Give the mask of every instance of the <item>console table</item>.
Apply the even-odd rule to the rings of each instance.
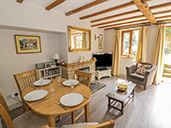
[[[102,77],[106,77],[107,76],[111,77],[111,69],[110,69],[104,68],[106,69],[102,69],[96,70],[96,76],[98,80],[102,78]]]

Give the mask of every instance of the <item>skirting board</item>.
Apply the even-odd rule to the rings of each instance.
[[[9,110],[13,110],[14,109],[22,106],[22,104],[18,102],[15,103],[8,106],[9,108]]]

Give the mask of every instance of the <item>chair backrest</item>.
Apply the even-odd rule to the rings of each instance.
[[[30,70],[32,71],[22,72],[24,73],[15,74],[14,77],[16,81],[20,94],[22,94],[23,91],[32,85],[33,85],[33,83],[37,80],[36,75],[36,71],[34,70]]]
[[[6,124],[7,127],[10,128],[14,128],[14,125],[12,121],[9,109],[4,98],[1,93],[0,91],[0,114]]]
[[[14,74],[14,77],[18,87],[19,91],[23,104],[23,109],[27,110],[25,106],[24,101],[22,97],[22,92],[29,87],[33,85],[33,84],[37,79],[36,75],[36,71],[34,70],[30,70],[32,71],[29,71],[17,74]]]
[[[89,88],[90,86],[92,75],[92,73],[87,72],[79,70],[75,70],[74,74],[76,78],[74,79],[76,79],[81,83],[87,85]]]
[[[109,121],[96,125],[89,126],[83,127],[80,128],[113,128],[115,123],[114,122],[113,120],[109,120]],[[43,128],[56,128],[54,127],[44,126]]]

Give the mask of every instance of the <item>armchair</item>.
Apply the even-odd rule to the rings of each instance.
[[[149,86],[147,85],[151,85],[153,81],[156,71],[157,67],[155,65],[148,63],[139,63],[141,64],[147,65],[151,65],[151,68],[148,70],[142,75],[136,73],[137,68],[138,64],[138,62],[136,65],[136,63],[131,65],[127,67],[126,68],[126,79],[129,81],[131,81],[137,84],[144,86],[144,90]]]

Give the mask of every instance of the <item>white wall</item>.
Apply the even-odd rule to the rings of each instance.
[[[104,52],[113,52],[114,42],[114,30],[112,29],[113,30],[108,30],[104,31],[104,43],[105,41],[104,46]]]
[[[153,50],[156,36],[157,30],[157,25],[152,25],[148,27],[148,40],[147,55],[147,62],[152,63]],[[105,42],[104,40],[105,44],[104,51],[107,52],[113,52],[114,35],[114,30],[106,30],[105,32],[104,30]],[[125,66],[131,65],[129,64],[135,63],[135,59],[130,59],[121,57],[120,60],[120,75],[125,76],[126,72],[125,68],[127,67]]]
[[[79,18],[74,16],[65,16],[65,14],[61,12],[55,11],[56,10],[47,11],[42,7],[30,4],[31,3],[24,2],[21,4],[20,4],[15,1],[10,1],[6,0],[8,1],[1,1],[0,6],[0,17],[1,15],[0,21],[0,25],[9,26],[21,27],[26,28],[30,28],[34,29],[50,31],[55,32],[62,32],[67,33],[67,26],[69,25],[82,28],[91,29],[90,24],[91,23],[87,20],[79,20]],[[64,57],[65,62],[69,63],[73,62],[74,59],[75,61],[75,55],[77,58],[78,54],[82,54],[88,59],[90,59],[92,55],[91,54],[91,50],[90,52],[86,52],[80,53],[79,52],[67,53],[68,54],[66,58],[65,54],[63,55]],[[95,31],[95,33],[102,33],[103,35],[103,30],[94,29],[91,31]],[[92,47],[92,51],[98,51],[98,47],[94,46]],[[65,48],[68,48],[68,39],[66,39],[67,42],[65,42],[67,45]],[[67,51],[69,50],[67,49],[66,49]]]
[[[0,61],[1,59],[0,68],[0,90],[7,100],[8,105],[10,105],[14,103],[14,99],[13,101],[9,96],[10,93],[14,92],[18,92],[18,89],[13,77],[13,74],[15,74],[26,71],[34,69],[36,63],[40,63],[45,62],[52,61],[52,55],[57,52],[58,54],[59,50],[59,36],[58,34],[54,34],[35,32],[22,31],[16,30],[0,29],[0,40],[1,38],[0,45],[1,43],[0,52]],[[41,40],[41,47],[42,51],[41,53],[21,54],[17,54],[16,51],[15,41],[14,36],[15,34],[36,35],[40,36]]]
[[[103,50],[98,50],[98,42],[94,42],[94,39],[92,39],[92,50],[88,52],[78,52],[68,53],[68,44],[67,29],[68,25],[82,28],[91,29],[89,20],[79,20],[79,18],[74,16],[65,16],[64,13],[53,10],[47,11],[42,7],[28,3],[26,1],[21,4],[18,3],[14,0],[1,0],[0,3],[0,44],[1,44],[0,51],[0,57],[1,61],[0,66],[0,90],[6,98],[8,105],[14,104],[14,100],[11,100],[8,96],[10,93],[18,91],[17,86],[13,78],[13,74],[33,69],[35,67],[35,63],[39,63],[43,62],[50,61],[53,54],[56,52],[60,54],[60,57],[64,59],[66,63],[70,63],[81,56],[85,56],[89,60],[92,56],[92,52],[99,52]],[[42,53],[26,54],[16,54],[16,51],[14,38],[14,34],[37,35],[41,37]],[[103,34],[103,30],[99,30],[93,27],[92,33]],[[64,34],[51,34],[58,32],[62,33]]]
[[[148,63],[152,63],[153,52],[155,41],[156,36],[157,32],[157,30],[158,26],[156,25],[152,25],[148,27],[148,40],[147,55],[147,61]]]

